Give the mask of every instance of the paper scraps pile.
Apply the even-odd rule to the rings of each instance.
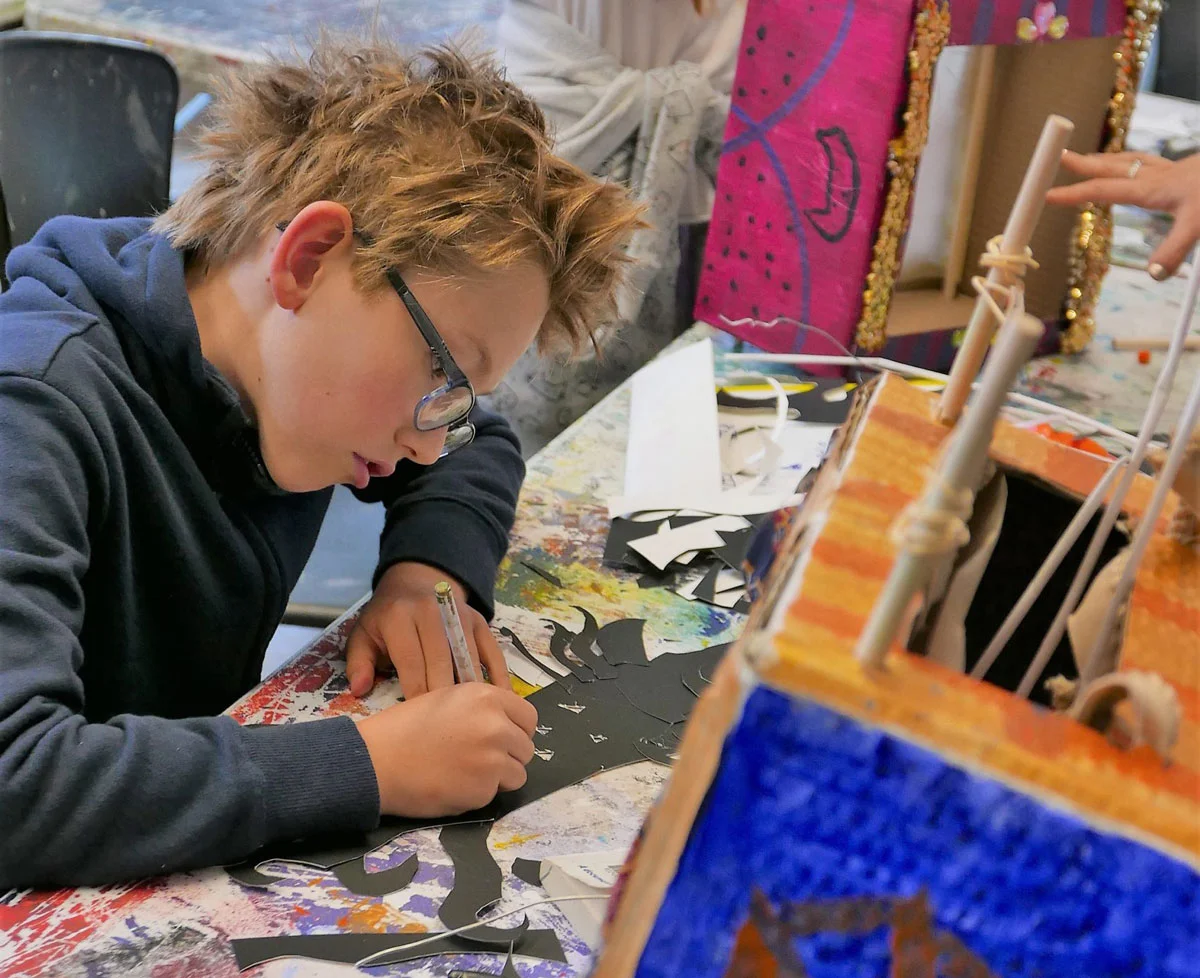
[[[744,613],[749,609],[743,565],[753,532],[770,514],[747,517],[724,515],[713,516],[683,510],[639,513],[613,519],[604,554],[604,564],[638,573],[641,587],[669,587],[689,600],[696,600]]]

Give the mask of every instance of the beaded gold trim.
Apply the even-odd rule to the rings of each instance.
[[[1067,294],[1063,316],[1067,324],[1061,340],[1062,353],[1077,353],[1087,347],[1095,332],[1094,313],[1103,280],[1108,268],[1112,241],[1112,220],[1110,207],[1092,205],[1081,212],[1072,241]],[[1109,102],[1103,152],[1123,151],[1142,71],[1149,54],[1153,37],[1162,9],[1162,0],[1126,0],[1127,16],[1121,42],[1114,56],[1117,67],[1114,90]]]
[[[884,344],[886,322],[899,263],[899,252],[907,227],[916,170],[929,135],[929,114],[934,68],[950,32],[950,12],[946,1],[926,0],[915,19],[913,40],[907,58],[909,82],[902,132],[888,143],[888,191],[873,250],[873,256],[864,291],[862,313],[856,328],[856,344],[867,352],[877,350]]]

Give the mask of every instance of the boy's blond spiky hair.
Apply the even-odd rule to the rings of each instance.
[[[543,112],[488,58],[468,56],[449,46],[412,56],[381,40],[365,42],[327,36],[318,40],[309,58],[249,67],[227,80],[210,110],[212,122],[200,140],[208,170],[154,224],[196,263],[215,268],[245,253],[262,234],[316,200],[341,202],[370,241],[357,248],[355,280],[366,292],[385,287],[384,268],[415,266],[449,273],[535,262],[549,274],[551,307],[538,338],[542,348],[564,341],[575,349],[615,315],[614,297],[629,237],[641,223],[638,210],[621,187],[599,180],[553,155]]]

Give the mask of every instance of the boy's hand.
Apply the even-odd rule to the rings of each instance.
[[[534,755],[532,736],[537,723],[537,710],[515,693],[480,683],[468,683],[436,690],[413,701],[400,703],[357,723],[375,769],[383,814],[422,818],[463,813],[487,805],[499,791],[512,791],[524,785],[527,777],[525,767]]]
[[[440,570],[420,563],[396,563],[384,573],[371,599],[367,602],[349,639],[346,653],[347,675],[352,693],[363,697],[373,688],[375,673],[394,666],[405,700],[412,700],[426,692],[454,685],[453,661],[434,593],[435,584],[448,580],[454,592],[466,639],[478,674],[482,677],[480,662],[485,666],[491,683],[508,691],[511,687],[504,656],[485,619],[468,605],[462,586]]]

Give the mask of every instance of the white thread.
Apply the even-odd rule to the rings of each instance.
[[[383,959],[399,951],[406,953],[418,948],[439,942],[484,926],[490,925],[497,921],[543,905],[582,900],[609,900],[610,894],[572,895],[535,901],[514,909],[494,914],[488,917],[456,929],[438,933],[420,941],[404,944],[399,944],[395,947],[376,952],[356,962],[355,967],[361,968],[387,966],[388,962],[382,961],[378,964],[372,963],[379,959]],[[464,949],[461,953],[471,953],[471,949]]]

